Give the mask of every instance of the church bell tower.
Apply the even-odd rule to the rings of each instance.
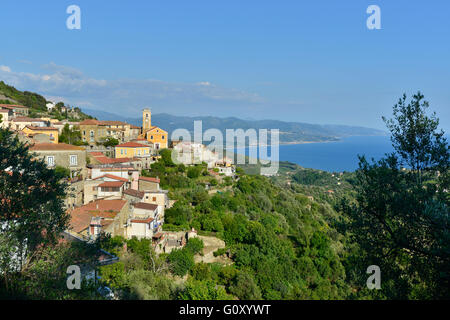
[[[146,107],[143,111],[143,117],[142,122],[143,120],[142,127],[143,133],[144,133],[151,128],[151,110],[147,108]]]

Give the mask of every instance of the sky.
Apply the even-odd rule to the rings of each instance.
[[[385,129],[381,116],[391,116],[393,106],[403,93],[411,95],[420,90],[430,103],[430,110],[436,111],[446,132],[450,129],[450,0],[412,1],[349,0],[345,1],[326,0],[304,1],[231,0],[223,1],[204,0],[124,1],[61,0],[49,1],[2,0],[0,11],[0,79],[20,89],[37,92],[56,102],[61,100],[71,105],[115,113],[129,117],[139,117],[143,107],[150,107],[154,113],[194,116],[200,115],[231,116],[247,119],[272,119],[310,123],[357,125]],[[68,5],[78,5],[81,10],[81,30],[69,30],[66,25]],[[370,15],[366,11],[369,5],[378,5],[381,11],[381,29],[368,30],[366,22]]]

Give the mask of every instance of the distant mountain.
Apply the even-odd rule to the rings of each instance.
[[[323,125],[292,122],[287,122],[275,120],[245,120],[233,117],[223,118],[208,116],[199,117],[177,116],[164,113],[152,115],[152,123],[170,132],[181,127],[193,132],[194,120],[202,120],[203,131],[212,128],[220,129],[224,134],[226,129],[242,129],[246,130],[251,128],[256,129],[280,129],[280,143],[336,141],[343,137],[356,136],[386,135],[386,133],[380,130],[369,128],[356,126],[336,125]],[[82,110],[100,120],[121,120],[139,126],[142,124],[142,120],[138,118],[129,118],[107,112],[87,109]]]

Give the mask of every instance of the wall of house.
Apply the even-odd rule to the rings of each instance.
[[[53,141],[52,139],[51,142],[56,143],[58,143],[58,139],[59,135],[58,130],[44,130],[46,129],[38,130],[34,130],[26,127],[21,131],[23,132],[27,135],[40,134],[45,134],[51,137],[53,137]]]
[[[131,147],[116,147],[115,150],[115,158],[133,158],[133,157],[149,155],[151,154],[151,148],[146,146],[141,147],[137,148]]]
[[[154,191],[159,190],[159,183],[147,181],[141,180],[139,180],[139,191]]]
[[[163,149],[168,147],[168,136],[167,132],[159,128],[155,128],[150,131],[146,132],[146,139],[154,144],[156,150],[157,149],[159,144],[159,149]]]
[[[54,162],[55,166],[59,166],[67,168],[71,171],[72,176],[78,175],[80,174],[86,176],[87,171],[86,168],[86,150],[39,150],[34,152],[39,156],[37,157],[43,159],[48,165],[48,156],[54,156]],[[70,163],[70,156],[73,155],[77,156],[77,164],[75,165]]]

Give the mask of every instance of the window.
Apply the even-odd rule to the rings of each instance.
[[[70,165],[72,166],[76,166],[78,164],[77,161],[77,155],[70,155]]]
[[[85,136],[86,135],[86,131],[84,129],[83,131],[83,135]]]
[[[55,165],[55,160],[54,156],[47,156],[47,165],[50,166],[50,167]]]
[[[124,149],[120,149],[121,156],[122,155],[124,154]]]
[[[152,141],[153,139],[153,134],[151,137]]]
[[[138,149],[138,156],[142,155],[141,154],[141,149]]]
[[[152,201],[156,201],[156,197],[154,197],[153,196]]]
[[[166,139],[165,138],[164,134],[163,136],[162,134],[162,140]]]

